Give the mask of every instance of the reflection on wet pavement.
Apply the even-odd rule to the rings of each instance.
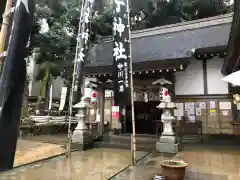
[[[82,152],[73,152],[72,155],[71,160],[62,157],[56,160],[50,160],[44,163],[38,163],[34,165],[22,167],[5,173],[0,174],[0,180],[43,180],[41,179],[48,180],[105,180],[109,178],[126,167],[131,164],[131,156],[130,151],[113,149],[103,149],[100,148]],[[138,159],[146,155],[146,152],[137,152],[137,157]]]
[[[240,180],[240,149],[233,147],[213,147],[195,146],[193,147],[185,147],[184,150],[177,155],[176,156],[163,154],[154,153],[150,154],[144,158],[134,167],[130,167],[125,170],[112,179],[123,180],[149,180],[156,174],[161,174],[161,169],[160,162],[163,160],[169,160],[174,159],[187,161],[188,165],[187,172],[185,180]]]

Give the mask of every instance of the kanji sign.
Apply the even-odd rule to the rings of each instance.
[[[128,17],[127,8],[127,1],[125,0],[114,0],[113,9],[114,16],[113,23],[113,34],[114,38],[113,47],[113,60],[114,70],[113,74],[115,79],[114,82],[114,86],[115,92],[114,97],[116,106],[117,105],[126,105],[130,103],[130,85],[129,87],[130,81],[130,60],[129,56],[130,58],[129,29]]]

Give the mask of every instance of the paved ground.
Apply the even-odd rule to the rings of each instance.
[[[148,180],[156,174],[161,174],[160,161],[164,159],[176,159],[185,160],[188,164],[187,175],[186,180],[240,180],[240,147],[231,147],[225,144],[221,146],[217,145],[213,145],[209,146],[192,144],[193,145],[185,145],[184,150],[175,156],[152,153],[139,162],[137,166],[133,168],[128,168],[117,176],[115,179],[126,180]],[[13,179],[30,180],[28,179],[35,180],[41,179],[48,180],[80,180],[90,179],[99,180],[106,180],[124,168],[131,164],[131,156],[129,151],[113,149],[93,149],[93,150],[82,152],[74,152],[71,161],[61,157],[51,160],[24,167],[18,168],[14,170],[0,175],[0,180],[9,180]],[[67,143],[67,135],[57,136],[51,136],[45,135],[43,136],[29,137],[18,141],[15,165],[16,166],[45,158],[59,154],[66,150],[61,147]],[[138,152],[138,159],[147,153],[144,152]]]
[[[160,161],[166,159],[175,159],[187,161],[188,165],[186,179],[187,180],[240,180],[240,149],[233,147],[217,147],[195,146],[197,145],[190,147],[185,147],[184,150],[175,156],[165,155],[154,153],[151,154],[139,162],[137,166],[133,168],[131,167],[127,169],[119,174],[113,179],[122,180],[149,180],[156,174],[161,174]]]
[[[0,175],[0,180],[13,180],[11,179],[20,180],[41,180],[39,179],[49,180],[105,180],[109,178],[126,167],[131,163],[131,155],[129,151],[112,149],[102,149],[93,149],[88,151],[82,152],[76,152],[72,153],[71,162],[66,158],[60,157],[56,159],[50,160],[46,162],[36,163],[38,164],[18,168],[14,170],[1,174]],[[143,152],[137,152],[137,157],[140,158],[142,157],[147,153]]]
[[[63,153],[66,152],[66,149],[62,148],[62,146],[61,145],[46,143],[38,142],[36,141],[19,139],[17,145],[17,149],[16,151],[14,165],[15,167],[21,165],[37,161],[43,159],[58,155]]]
[[[66,134],[56,134],[50,135],[52,134],[48,134],[46,135],[42,135],[30,136],[22,137],[22,139],[27,140],[32,140],[37,142],[48,143],[55,144],[66,145],[68,142],[68,135]]]

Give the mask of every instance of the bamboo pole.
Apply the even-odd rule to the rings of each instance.
[[[9,13],[12,7],[13,1],[14,0],[7,0],[4,14],[3,15],[3,21],[1,26],[0,39],[0,55],[4,52],[5,45],[7,33],[10,17],[10,14]],[[2,60],[3,58],[0,56],[0,67],[1,67],[3,63]]]
[[[130,21],[130,15],[129,0],[127,0],[127,9],[128,17],[129,33],[129,40],[130,56],[130,77],[131,99],[131,105],[132,123],[132,127],[131,144],[132,142],[131,146],[132,160],[132,165],[136,165],[136,139],[135,126],[135,122],[134,105],[134,100],[133,96],[134,92],[133,83],[133,74],[132,61],[131,44],[131,38]]]
[[[72,118],[73,101],[74,85],[76,78],[76,59],[78,55],[78,51],[77,50],[79,47],[79,39],[76,46],[75,60],[74,64],[72,80],[72,84],[69,99],[69,114],[68,131],[68,136],[67,153],[67,157],[70,158],[71,156],[71,151],[72,139],[72,135],[71,128],[73,117]],[[82,26],[81,22],[83,15],[83,14],[85,10],[85,1],[82,1],[81,10],[80,14],[78,31],[78,35],[79,37],[82,32],[81,31]]]

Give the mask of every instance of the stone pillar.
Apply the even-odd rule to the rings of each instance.
[[[73,147],[75,147],[81,150],[85,150],[91,148],[93,144],[92,138],[89,130],[86,124],[88,117],[88,109],[91,108],[89,102],[89,98],[83,97],[79,103],[73,106],[74,109],[75,107],[78,111],[78,112],[75,117],[76,120],[78,120],[78,124],[73,133],[72,138]]]
[[[105,103],[105,89],[101,88],[100,87],[99,94],[99,100],[100,116],[100,123],[99,132],[100,136],[102,136],[104,132],[104,123],[105,119],[104,119]]]

